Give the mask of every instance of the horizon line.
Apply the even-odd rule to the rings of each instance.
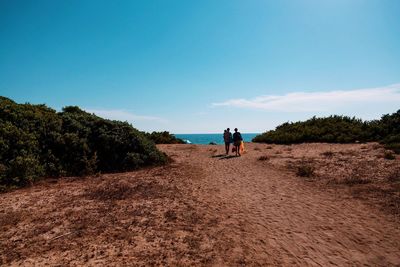
[[[179,134],[177,135],[193,134],[223,134],[223,132],[210,132],[208,133],[171,133],[175,135],[176,135]],[[241,132],[241,134],[259,134],[264,132]]]

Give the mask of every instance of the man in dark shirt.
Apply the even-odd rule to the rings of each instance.
[[[240,147],[242,140],[243,140],[240,132],[239,133],[237,128],[234,129],[235,133],[233,135],[233,142],[236,149],[236,156],[241,156],[240,151]]]
[[[230,128],[227,128],[224,132],[223,138],[224,138],[226,154],[228,155],[230,146],[230,144],[232,141],[232,133],[230,132]]]

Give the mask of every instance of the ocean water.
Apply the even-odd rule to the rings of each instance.
[[[223,133],[219,133],[221,134],[174,134],[176,137],[182,139],[188,143],[195,144],[208,144],[211,142],[213,142],[217,144],[223,144],[224,142],[223,137]],[[242,137],[245,142],[251,142],[251,140],[259,133],[241,133]]]

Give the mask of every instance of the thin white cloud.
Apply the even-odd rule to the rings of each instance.
[[[339,109],[337,108],[349,107],[353,105],[366,104],[379,105],[400,103],[400,83],[383,87],[341,91],[343,90],[339,90],[324,92],[295,92],[282,95],[268,95],[256,97],[252,99],[232,99],[219,103],[213,103],[213,107],[226,106],[231,107],[257,109],[273,111],[298,112],[302,112],[333,111]]]
[[[93,113],[100,117],[112,120],[127,121],[129,122],[148,121],[163,123],[167,123],[168,121],[162,118],[153,116],[149,116],[137,115],[132,113],[125,110],[121,110],[115,109],[116,110],[98,109],[85,109],[86,112]]]

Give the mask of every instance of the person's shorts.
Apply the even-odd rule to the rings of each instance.
[[[230,142],[225,142],[225,145],[230,145]]]
[[[241,141],[235,141],[234,144],[236,146],[240,146],[241,145]]]

